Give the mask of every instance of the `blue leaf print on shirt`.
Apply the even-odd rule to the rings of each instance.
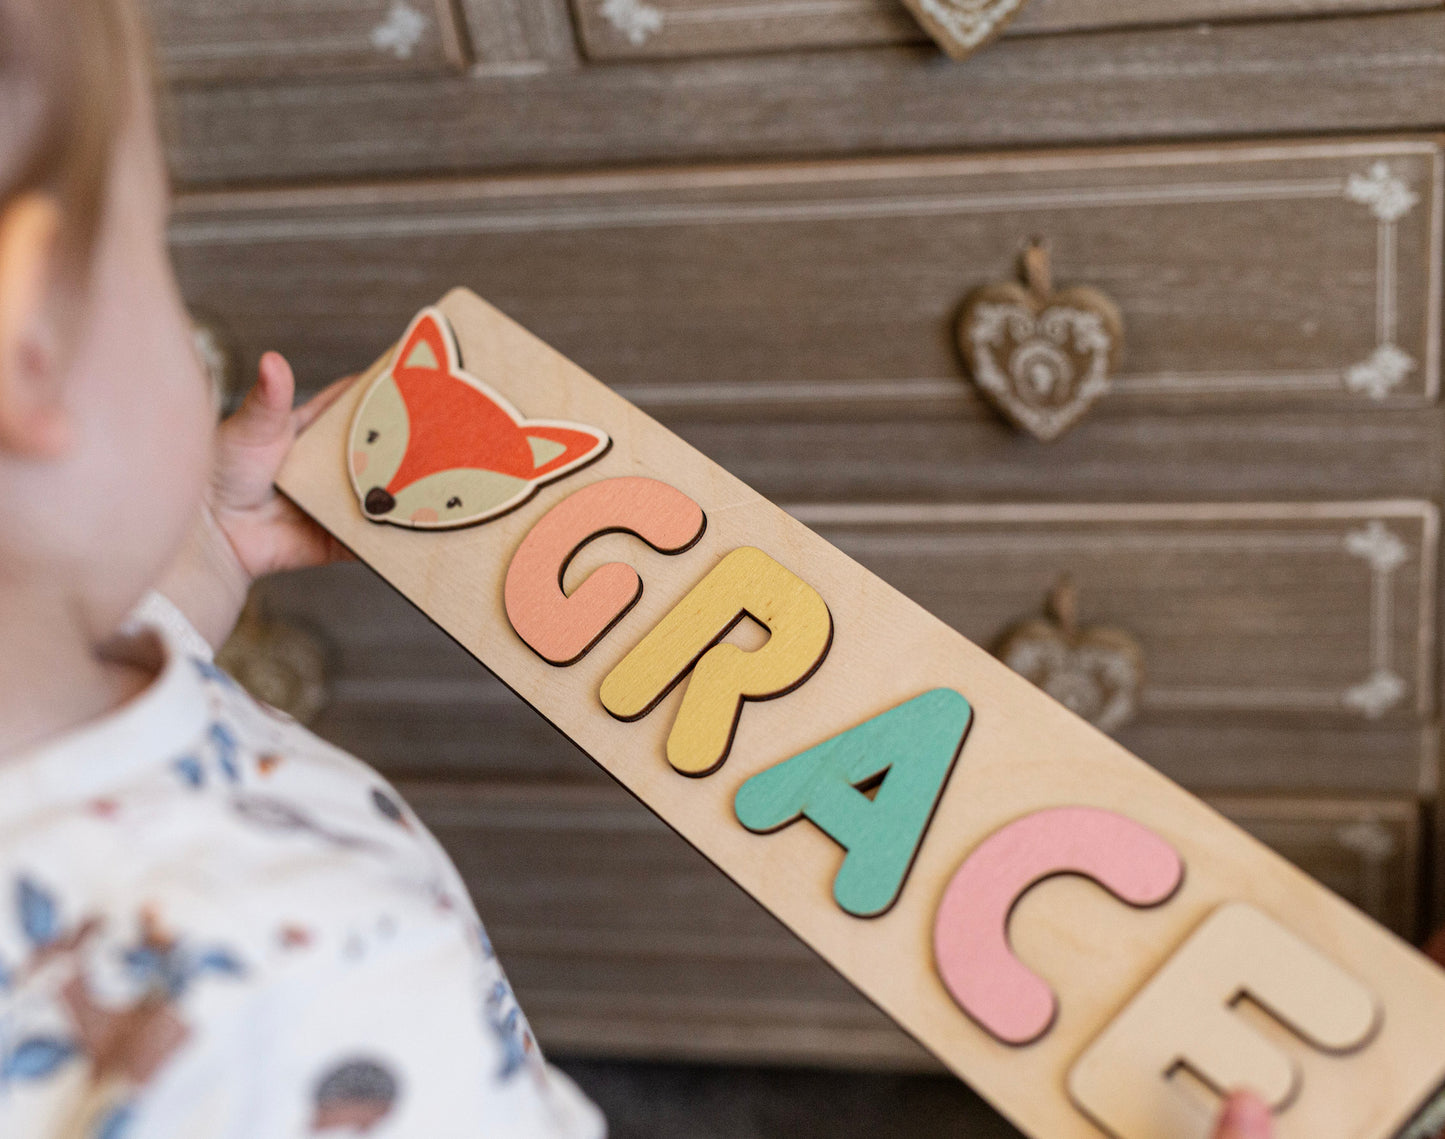
[[[0,1079],[42,1079],[51,1075],[78,1052],[74,1042],[58,1038],[46,1037],[32,1037],[21,1042],[5,1056],[0,1066]]]
[[[241,978],[245,973],[245,969],[241,962],[226,949],[214,948],[200,955],[196,962],[194,974],[198,976],[207,972]]]
[[[509,985],[505,980],[497,980],[489,992],[486,1002],[486,1020],[503,1050],[503,1062],[497,1076],[504,1082],[513,1076],[525,1066],[532,1045],[530,1031],[516,1003]]]
[[[209,737],[216,750],[218,764],[228,781],[236,784],[240,779],[240,773],[236,762],[237,752],[237,744],[236,737],[226,725],[218,722],[212,724],[209,730]]]
[[[134,1116],[134,1109],[132,1104],[127,1103],[117,1107],[106,1115],[94,1132],[94,1139],[121,1139],[129,1133],[129,1128]]]
[[[181,942],[158,943],[154,940],[147,940],[125,952],[123,959],[131,975],[137,982],[164,992],[172,1001],[181,998],[193,982],[208,973],[237,978],[245,975],[245,966],[229,951],[216,946],[196,954]]]
[[[32,946],[38,949],[50,945],[60,936],[58,908],[53,895],[28,878],[22,877],[17,884],[17,906],[21,927]]]
[[[235,683],[227,673],[213,663],[194,656],[191,661],[196,670],[203,679],[216,683],[222,687],[230,689],[235,687]]]
[[[173,768],[182,780],[191,788],[198,789],[205,784],[205,773],[198,759],[193,756],[185,756],[173,762]]]

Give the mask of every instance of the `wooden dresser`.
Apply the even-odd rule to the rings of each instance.
[[[995,646],[1068,578],[1079,624],[1129,636],[1142,658],[1126,669],[1101,641],[1059,639],[1051,685],[1139,753],[1407,938],[1445,919],[1439,822],[1439,506],[1445,495],[1445,422],[1440,409],[1445,101],[1445,7],[1437,0],[1028,0],[1008,34],[962,63],[945,59],[896,0],[151,0],[169,78],[171,161],[181,189],[171,232],[183,283],[217,370],[248,377],[263,348],[285,350],[311,387],[367,365],[414,312],[456,283],[474,288],[974,640]],[[230,656],[253,683],[315,717],[314,726],[397,781],[459,861],[545,1045],[577,1054],[925,1066],[921,1050],[367,571],[354,565],[268,583]],[[978,395],[954,338],[961,302],[977,286],[1011,278],[1029,240],[1047,241],[1056,281],[1098,287],[1118,303],[1127,329],[1113,388],[1067,435],[1047,444],[1011,427]]]

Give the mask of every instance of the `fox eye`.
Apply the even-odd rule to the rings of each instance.
[[[379,437],[379,432],[373,429],[368,431],[366,441],[368,444],[375,443]]]
[[[447,501],[446,506],[449,509],[454,509],[462,506],[462,500],[458,496],[453,496]]]

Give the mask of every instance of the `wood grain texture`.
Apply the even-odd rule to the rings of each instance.
[[[405,782],[400,789],[459,864],[545,1048],[579,1054],[821,1064],[840,1067],[933,1068],[933,1060],[706,861],[609,780],[579,784],[555,780],[546,785],[533,781]],[[1405,935],[1413,933],[1420,808],[1410,799],[1232,796],[1212,804],[1349,900]],[[1048,906],[1052,881],[1021,906],[1024,928],[1035,905]]]
[[[921,42],[924,33],[895,0],[792,0],[625,0],[572,0],[587,56],[596,60],[647,59],[727,53],[794,50]],[[1123,0],[1029,0],[1002,34],[1009,35],[1087,31],[1231,20],[1366,13],[1440,7],[1439,0]]]
[[[1017,618],[1029,615],[1061,574],[1068,574],[1090,601],[1088,618],[1122,628],[1137,640],[1151,666],[1139,703],[1148,711],[1289,712],[1378,718],[1388,715],[1428,716],[1435,706],[1434,653],[1437,517],[1433,504],[1418,502],[1275,505],[1079,506],[995,507],[819,504],[793,507],[792,514],[954,627],[970,631],[992,625],[989,645]],[[1355,601],[1308,599],[1332,578],[1355,583]],[[1411,547],[1422,552],[1418,572],[1405,569]],[[1320,669],[1331,657],[1339,671],[1331,683]],[[1378,678],[1381,673],[1413,678],[1400,687]],[[1353,626],[1349,633],[1329,627],[1342,619]],[[1210,644],[1231,649],[1214,657]],[[1268,581],[1269,601],[1258,591]],[[1019,601],[1002,601],[1005,590]]]
[[[1371,988],[1385,1009],[1384,1025],[1366,1053],[1310,1086],[1282,1124],[1285,1137],[1323,1131],[1388,1135],[1441,1078],[1445,1057],[1433,1051],[1445,998],[1445,977],[1359,915],[898,594],[482,302],[459,291],[441,302],[474,366],[482,358],[558,416],[606,425],[630,473],[675,475],[675,485],[712,508],[708,533],[697,548],[705,562],[738,545],[766,546],[806,571],[829,600],[839,635],[823,669],[785,700],[756,705],[736,736],[731,762],[705,784],[678,778],[664,761],[665,716],[620,724],[580,697],[609,671],[630,636],[653,625],[686,591],[688,583],[661,579],[618,629],[623,634],[568,670],[553,670],[509,633],[501,607],[501,580],[510,551],[560,488],[543,488],[537,506],[421,549],[414,534],[365,522],[344,482],[344,431],[357,396],[344,397],[299,440],[279,484],[454,634],[485,655],[492,670],[607,764],[612,773],[907,1029],[1027,1131],[1060,1136],[1096,1134],[1058,1092],[1063,1068],[1200,919],[1227,900],[1247,901],[1288,918],[1290,927]],[[1171,904],[1120,921],[1093,913],[1091,896],[1060,889],[1015,930],[1015,949],[1070,996],[1054,1030],[1022,1054],[1002,1050],[960,1015],[929,970],[893,965],[921,961],[938,891],[965,852],[1004,821],[1059,804],[1122,807],[1178,847],[1192,874]],[[819,896],[821,874],[838,857],[828,838],[801,827],[760,838],[741,829],[729,815],[738,782],[817,740],[820,724],[847,722],[862,690],[883,706],[939,685],[960,689],[980,711],[961,779],[943,795],[932,832],[949,840],[924,844],[899,904],[881,918],[861,924]],[[1096,940],[1077,936],[1087,929],[1110,931]]]
[[[959,69],[939,65],[933,49],[909,48],[555,70],[525,78],[470,77],[178,89],[167,107],[172,168],[183,184],[230,184],[663,161],[867,153],[1281,134],[1445,127],[1445,25],[1437,11],[1380,16],[1228,25],[1201,36],[1194,28],[1100,32],[1061,42],[1053,37],[1020,37],[1000,42]]]
[[[459,0],[470,36],[473,60],[472,75],[480,77],[521,77],[555,67],[567,67],[575,63],[578,53],[566,0]]]
[[[449,0],[147,0],[162,67],[169,80],[207,83],[265,78],[315,78],[362,74],[409,76],[458,70],[463,66],[462,43]]]
[[[937,428],[939,412],[991,421],[969,382],[952,330],[966,295],[999,277],[1013,277],[1021,247],[1036,234],[1049,240],[1055,280],[1102,288],[1121,308],[1129,331],[1110,394],[1068,445],[1092,451],[1097,422],[1160,408],[1420,407],[1439,391],[1442,153],[1436,139],[868,161],[531,178],[472,179],[350,188],[188,195],[178,204],[171,240],[189,302],[224,319],[248,369],[264,347],[286,348],[302,373],[325,377],[365,365],[359,353],[381,351],[375,329],[402,325],[431,290],[460,278],[501,302],[647,410],[680,417],[758,417],[762,451],[775,454],[776,418],[917,418]],[[1036,458],[1018,451],[1006,466],[1020,478]],[[930,464],[965,448],[913,450]],[[866,449],[894,462],[909,462],[909,451]],[[807,467],[800,436],[792,471]],[[1139,445],[1161,437],[1131,430]],[[732,447],[711,451],[728,464]]]

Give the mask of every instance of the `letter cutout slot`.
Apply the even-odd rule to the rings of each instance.
[[[1210,1117],[1171,1077],[1182,1066],[1220,1094],[1242,1086],[1255,1090],[1277,1111],[1286,1107],[1303,1091],[1297,1064],[1245,1021],[1232,1007],[1244,995],[1312,1047],[1331,1054],[1352,1051],[1368,1043],[1380,1024],[1381,1013],[1373,994],[1353,977],[1262,911],[1243,903],[1229,903],[1214,911],[1082,1054],[1067,1077],[1071,1098],[1088,1116],[1118,1139],[1203,1138],[1209,1131]]]
[[[568,565],[585,544],[607,533],[631,533],[662,554],[677,554],[689,549],[701,538],[707,524],[703,511],[690,497],[660,481],[636,476],[607,479],[580,489],[552,507],[522,540],[509,566],[504,589],[507,618],[523,641],[549,663],[563,667],[578,662],[631,609],[643,592],[642,579],[632,567],[618,561],[599,566],[568,596],[562,584]]]
[[[1050,986],[1015,956],[1008,940],[1008,918],[1020,898],[1039,881],[1060,874],[1083,874],[1132,907],[1154,906],[1168,899],[1182,882],[1183,864],[1172,847],[1150,829],[1120,814],[1090,807],[1064,807],[1041,810],[1009,823],[986,838],[960,866],[946,888],[935,919],[934,942],[936,965],[945,985],[959,1006],[993,1036],[1007,1044],[1025,1045],[1046,1034],[1056,1016],[1057,1002]]]
[[[848,851],[834,881],[834,898],[844,911],[861,918],[882,914],[896,901],[970,727],[973,711],[964,696],[944,687],[921,694],[751,777],[740,787],[735,799],[735,814],[747,829],[762,833],[775,831],[805,817]],[[861,788],[881,778],[872,800]]]
[[[646,716],[686,674],[692,674],[666,744],[668,760],[681,774],[707,776],[726,760],[744,701],[768,699],[791,691],[811,676],[828,652],[832,635],[832,619],[825,603],[813,588],[758,549],[743,546],[728,553],[624,658],[601,683],[600,698],[606,710],[627,722]],[[746,615],[768,628],[769,640],[754,652],[718,642]]]

